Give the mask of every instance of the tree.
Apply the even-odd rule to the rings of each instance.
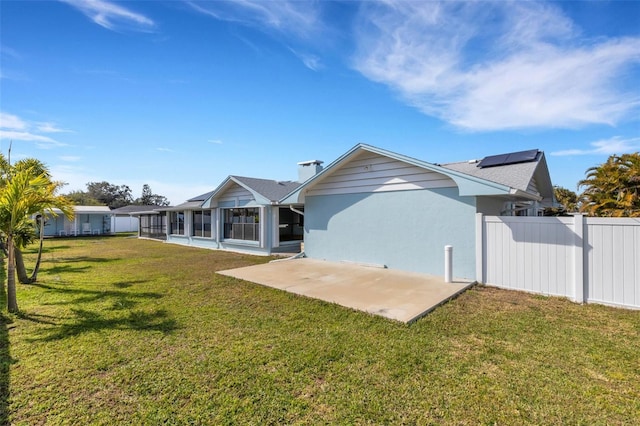
[[[140,205],[168,206],[169,202],[166,197],[153,193],[153,192],[148,184],[144,184],[142,188],[142,193],[140,198],[136,199],[135,204]]]
[[[105,204],[96,199],[92,197],[85,191],[76,190],[68,193],[66,197],[75,205],[94,206],[103,205]]]
[[[579,203],[578,195],[574,192],[566,188],[559,186],[554,186],[554,193],[556,200],[562,205],[564,212],[574,212],[578,211]]]
[[[100,182],[91,182],[87,183],[87,193],[89,197],[95,199],[113,209],[125,206],[131,204],[133,200],[131,193],[131,189],[126,185],[114,185],[105,181]]]
[[[581,211],[594,216],[619,217],[640,217],[640,153],[636,152],[631,154],[613,155],[609,157],[607,161],[599,166],[592,167],[587,170],[587,177],[579,182],[579,187],[586,187],[581,195],[582,201]]]
[[[37,213],[48,212],[55,215],[53,209],[61,207],[71,215],[68,201],[63,197],[55,195],[61,184],[50,180],[48,173],[38,173],[37,167],[11,167],[6,161],[2,166],[7,166],[7,170],[3,173],[0,191],[0,229],[6,241],[7,257],[7,307],[10,312],[18,312],[15,277],[16,271],[15,252],[35,236],[35,224],[32,216]]]

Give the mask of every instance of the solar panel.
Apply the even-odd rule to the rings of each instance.
[[[522,151],[510,153],[488,156],[484,158],[478,163],[477,167],[483,168],[490,167],[513,164],[528,162],[535,160],[539,151],[536,149],[532,150]]]

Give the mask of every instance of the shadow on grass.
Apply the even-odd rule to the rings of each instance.
[[[52,326],[42,331],[43,336],[31,341],[47,341],[58,340],[89,332],[104,330],[141,330],[158,331],[166,334],[171,332],[177,328],[177,322],[169,316],[166,310],[158,309],[151,312],[140,310],[132,310],[144,299],[159,299],[164,295],[154,292],[132,292],[117,290],[94,290],[58,287],[35,282],[33,286],[56,293],[68,296],[59,301],[53,301],[41,304],[46,305],[73,305],[69,312],[73,315],[63,318],[58,318],[47,315],[32,314],[23,311],[19,314],[22,319]],[[119,288],[125,288],[147,281],[140,280],[127,282],[119,282],[114,285]],[[95,310],[85,309],[82,305],[93,305],[99,304]]]
[[[48,330],[46,335],[40,338],[32,339],[32,341],[53,341],[73,337],[85,333],[106,330],[125,330],[148,331],[156,331],[168,334],[177,329],[177,322],[169,316],[165,310],[157,310],[153,312],[135,311],[131,311],[126,315],[118,317],[107,317],[96,312],[82,309],[71,309],[75,317],[71,322],[60,324]]]
[[[98,258],[94,257],[80,256],[82,257],[64,258],[56,259],[54,260],[46,266],[41,268],[41,272],[46,272],[51,274],[78,273],[86,272],[91,269],[91,265],[75,266],[78,263],[106,263],[115,261],[117,259]]]
[[[118,306],[123,306],[132,307],[136,304],[138,299],[161,299],[163,295],[156,292],[130,292],[115,290],[94,290],[58,287],[40,283],[34,283],[30,286],[37,287],[61,294],[73,296],[78,296],[70,300],[56,301],[41,303],[44,305],[77,305],[107,300],[108,299],[114,299],[113,306],[117,309]],[[115,284],[116,287],[123,288],[129,287],[136,283],[142,283],[146,281],[132,281],[130,282],[120,282]]]
[[[69,273],[78,273],[85,272],[91,268],[90,266],[84,266],[80,267],[64,264],[66,265],[59,265],[46,269],[47,272],[52,274]]]

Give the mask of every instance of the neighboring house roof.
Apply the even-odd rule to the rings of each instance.
[[[159,208],[153,209],[158,212],[163,211],[178,211],[192,209],[197,209],[201,207],[202,203],[202,201],[189,201],[182,203],[175,206],[157,207]]]
[[[244,188],[252,194],[257,203],[262,204],[276,204],[282,198],[301,185],[299,182],[291,181],[279,181],[264,179],[236,176],[231,175],[225,179],[222,184],[218,186],[215,190],[208,194],[209,196],[201,203],[202,207],[211,207],[211,202],[218,196],[224,193],[231,185],[236,184]]]
[[[111,209],[107,206],[86,206],[74,205],[73,208],[74,214],[111,214]],[[51,210],[57,214],[62,214],[61,210],[55,208]]]
[[[154,215],[157,215],[161,213],[163,210],[159,210],[158,208],[152,210],[138,211],[130,213],[131,216]]]
[[[541,178],[540,187],[548,185],[549,189],[544,189],[545,195],[550,189],[552,198],[552,188],[543,154],[537,156],[534,162],[522,168],[522,164],[515,164],[476,170],[475,164],[466,166],[455,166],[456,162],[446,166],[430,163],[407,156],[364,144],[358,144],[305,183],[284,197],[280,202],[285,203],[295,203],[304,202],[304,190],[311,188],[351,159],[363,151],[369,152],[387,157],[447,176],[455,182],[461,196],[506,196],[539,201],[546,197],[542,194],[535,193],[529,190],[529,182],[536,171]],[[523,183],[528,175],[529,181]],[[497,170],[491,172],[492,168]],[[514,168],[513,173],[510,168]]]
[[[553,188],[549,174],[544,153],[538,150],[535,160],[527,162],[489,167],[478,167],[479,161],[472,161],[443,164],[442,167],[449,169],[458,171],[476,177],[508,186],[524,192],[532,192],[531,183],[534,178],[536,182],[536,188],[542,198],[553,198]]]
[[[73,206],[74,211],[76,214],[81,213],[79,214],[98,213],[110,213],[111,209],[107,206],[85,206],[75,205],[77,206]]]
[[[215,191],[210,191],[208,192],[189,199],[187,201],[191,202],[192,201],[204,201],[210,197],[213,193]]]
[[[134,213],[152,211],[160,206],[154,205],[130,205],[126,206],[111,210],[111,214],[120,215],[130,215]]]

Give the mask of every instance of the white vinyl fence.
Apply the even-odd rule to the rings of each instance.
[[[111,216],[111,232],[115,233],[130,232],[138,232],[139,222],[138,217],[128,216]]]
[[[640,309],[640,218],[588,218],[581,215],[570,217],[510,217],[484,216],[478,213],[476,234],[477,281],[494,286],[542,294],[567,297],[577,302],[598,303],[629,308]]]

